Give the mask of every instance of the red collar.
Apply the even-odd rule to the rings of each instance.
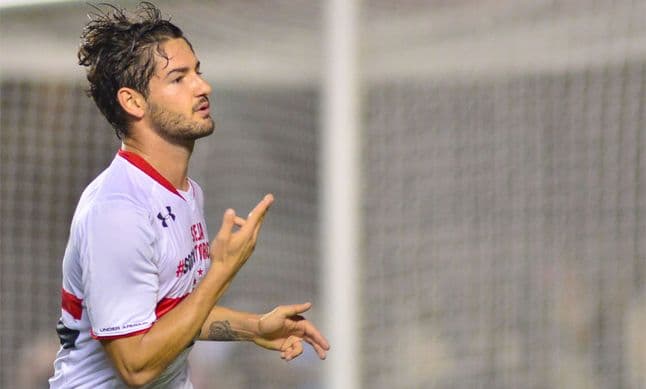
[[[185,200],[183,196],[179,193],[177,189],[151,165],[139,155],[135,153],[120,149],[118,152],[118,155],[125,159],[133,165],[142,171],[160,184],[174,194]]]

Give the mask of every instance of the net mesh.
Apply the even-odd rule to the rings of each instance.
[[[361,382],[365,388],[646,388],[646,285],[645,152],[646,57],[633,54],[644,38],[643,1],[410,1],[396,2],[371,0],[362,2],[363,105],[362,172],[363,255],[361,261]],[[214,89],[217,133],[199,142],[191,162],[191,175],[205,188],[207,221],[212,236],[226,207],[244,213],[267,191],[278,198],[266,220],[258,250],[238,276],[222,303],[242,310],[264,312],[279,304],[309,300],[321,306],[318,244],[319,92],[321,5],[306,1],[259,1],[158,3],[190,36]],[[61,60],[31,61],[20,78],[9,61],[0,75],[0,387],[41,387],[49,374],[57,343],[54,327],[59,315],[61,261],[74,208],[82,189],[114,158],[118,140],[89,98],[77,76],[43,77]],[[314,388],[322,386],[322,366],[311,352],[289,364],[250,345],[198,343],[191,358],[195,387],[269,388],[277,387]],[[1,11],[0,35],[3,51],[37,43],[43,52],[69,38],[68,66],[74,72],[74,51],[87,8],[72,4]],[[317,308],[308,317],[321,324]]]
[[[632,354],[635,345],[644,345],[644,335],[625,331],[632,309],[643,313],[644,257],[644,141],[644,63],[574,73],[468,83],[392,84],[370,88],[364,162],[368,189],[382,195],[365,198],[366,258],[362,274],[364,327],[365,382],[367,387],[516,388],[568,387],[587,388],[640,387],[644,361]]]
[[[0,251],[1,311],[0,320],[0,366],[3,387],[34,387],[32,378],[42,378],[50,372],[52,358],[56,349],[55,324],[60,313],[61,261],[67,240],[72,213],[83,188],[110,160],[117,145],[114,134],[104,120],[100,120],[98,111],[79,86],[74,85],[33,83],[27,79],[1,82],[0,116],[1,130],[0,159],[0,173],[1,191],[0,212],[4,215],[0,221],[1,246]],[[47,365],[42,361],[49,358]]]

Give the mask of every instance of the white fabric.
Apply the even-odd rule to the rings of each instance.
[[[63,261],[63,290],[80,302],[81,318],[75,318],[74,309],[62,307],[61,321],[66,328],[80,331],[73,347],[60,349],[54,364],[55,372],[50,381],[50,388],[113,388],[124,387],[97,338],[110,338],[128,336],[148,330],[158,318],[159,309],[173,307],[189,294],[206,273],[210,264],[208,253],[208,236],[203,215],[203,195],[198,185],[191,180],[189,192],[173,192],[149,171],[153,168],[143,162],[126,159],[120,152],[108,168],[88,186],[81,197],[73,218],[70,236]],[[151,386],[167,388],[191,388],[187,363],[188,347]]]

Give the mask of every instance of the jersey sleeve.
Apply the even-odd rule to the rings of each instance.
[[[99,339],[109,339],[135,335],[147,331],[153,324],[156,319],[155,310],[159,285],[158,268],[154,251],[155,234],[147,211],[127,202],[115,201],[96,205],[88,214],[84,222],[85,238],[82,250],[83,272],[82,280],[86,307],[93,337]]]

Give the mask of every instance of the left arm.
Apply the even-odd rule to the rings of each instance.
[[[201,329],[198,339],[201,340],[224,341],[251,341],[257,332],[260,315],[236,311],[220,306],[215,306],[210,312]]]
[[[251,341],[264,348],[281,352],[281,358],[289,361],[299,356],[303,351],[302,341],[309,343],[321,359],[325,359],[329,345],[327,341],[313,324],[300,315],[311,307],[310,303],[285,306],[279,306],[272,311],[264,315],[235,311],[224,307],[216,306],[210,312],[201,329],[198,339],[203,340],[226,341]]]

